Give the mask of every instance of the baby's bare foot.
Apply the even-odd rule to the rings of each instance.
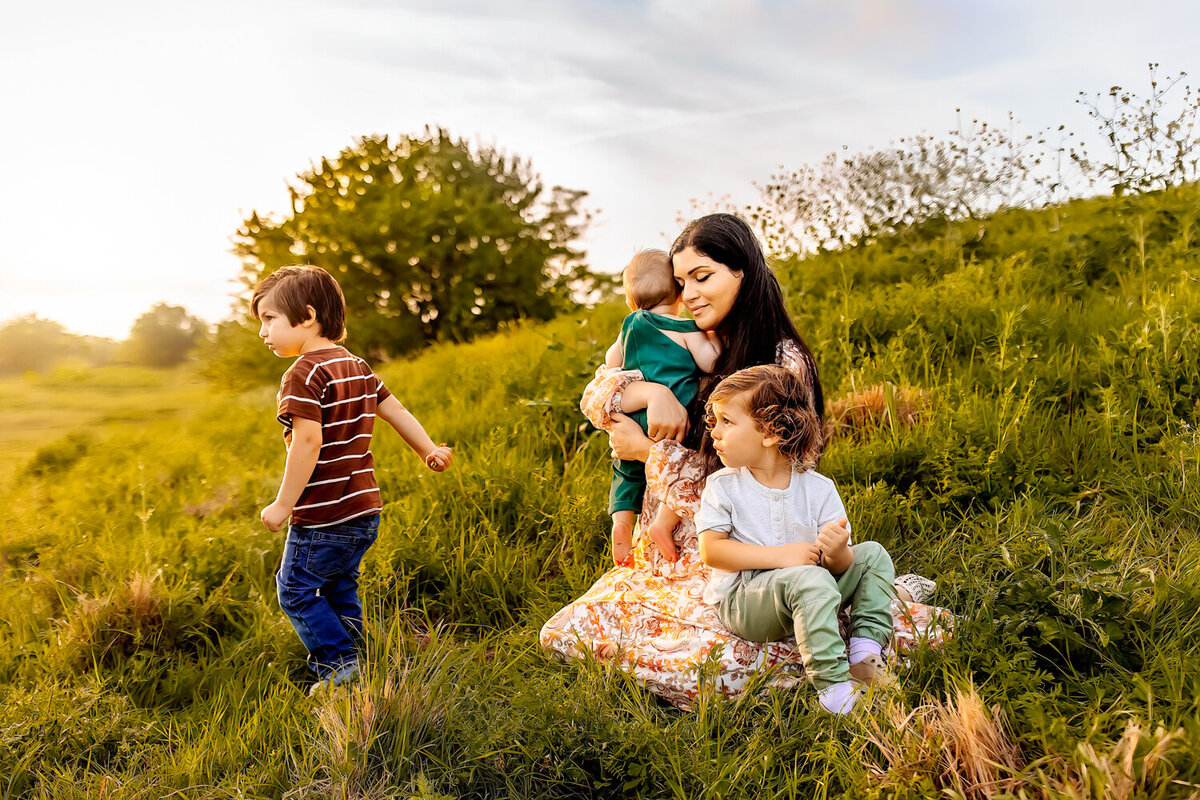
[[[677,561],[678,555],[672,536],[676,524],[664,525],[660,524],[656,521],[649,526],[648,531],[650,538],[658,548],[663,557],[672,562]]]
[[[615,564],[620,566],[627,565],[631,559],[633,543],[632,538],[632,524],[623,520],[614,520],[611,536],[612,548],[612,556]]]

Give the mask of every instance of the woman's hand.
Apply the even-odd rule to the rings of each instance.
[[[647,418],[646,433],[654,443],[666,438],[681,442],[688,430],[689,424],[687,411],[678,401],[667,387],[657,384],[647,384],[651,389],[646,410]]]
[[[650,448],[653,443],[634,420],[622,414],[613,413],[611,417],[612,423],[608,431],[611,450],[614,458],[625,460],[635,460],[645,462],[649,455]]]

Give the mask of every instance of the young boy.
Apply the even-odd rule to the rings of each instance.
[[[693,321],[680,318],[681,298],[668,254],[660,250],[644,250],[637,253],[624,270],[623,276],[627,305],[632,313],[626,318],[616,341],[606,353],[606,366],[641,371],[645,380],[666,386],[683,406],[689,406],[696,396],[700,374],[712,372],[720,352],[718,340],[702,331]],[[611,536],[614,562],[626,564],[632,548],[632,532],[635,515],[641,512],[646,482],[644,464],[635,460],[614,460],[609,509],[613,524]],[[663,503],[647,532],[666,559],[674,561],[677,556],[672,537],[679,518]],[[629,414],[645,430],[647,424],[645,411]]]
[[[251,312],[261,323],[259,335],[279,358],[298,358],[284,374],[278,396],[278,420],[283,424],[287,455],[283,479],[275,500],[260,512],[262,523],[274,532],[291,519],[277,580],[279,603],[309,652],[308,661],[318,679],[309,694],[357,679],[359,672],[355,647],[362,634],[362,608],[356,592],[360,560],[376,538],[382,504],[374,473],[370,445],[375,415],[387,421],[432,470],[441,472],[452,463],[451,448],[435,445],[419,423],[384,386],[364,361],[337,344],[344,339],[345,302],[338,283],[325,270],[311,266],[286,266],[259,281],[251,299]]]
[[[701,559],[713,570],[703,601],[715,606],[722,621],[735,635],[754,641],[774,641],[794,634],[808,676],[819,690],[819,705],[828,712],[847,713],[854,707],[861,683],[894,684],[881,654],[892,633],[893,564],[885,548],[873,541],[852,545],[846,511],[833,481],[814,470],[821,447],[820,422],[804,403],[805,389],[799,378],[778,365],[763,365],[741,370],[724,379],[711,393],[708,403],[711,444],[725,466],[707,477],[695,523],[699,532]],[[850,644],[848,652],[839,632],[837,613],[845,604],[850,606]]]

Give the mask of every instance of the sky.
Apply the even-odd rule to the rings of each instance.
[[[4,0],[0,14],[0,322],[34,312],[79,333],[124,338],[134,320],[158,301],[182,306],[211,323],[230,316],[240,262],[230,251],[232,233],[252,211],[276,215],[288,208],[288,180],[366,134],[419,134],[428,124],[529,159],[546,184],[586,190],[595,219],[583,242],[593,268],[615,272],[641,247],[667,247],[697,201],[727,197],[738,205],[756,199],[755,183],[839,149],[861,150],[919,132],[945,134],[961,114],[1002,123],[1012,111],[1024,132],[1061,124],[1082,129],[1090,124],[1075,97],[1120,85],[1144,92],[1151,60],[1166,74],[1200,71],[1200,2],[1179,0],[1149,3],[998,0],[803,0],[577,0],[390,2],[386,0],[208,0],[202,3],[59,0]]]

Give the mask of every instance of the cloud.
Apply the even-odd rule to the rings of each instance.
[[[9,14],[0,33],[0,104],[15,123],[0,127],[0,171],[12,186],[0,198],[0,221],[14,231],[0,273],[55,274],[62,295],[97,271],[114,276],[111,302],[89,287],[91,303],[125,313],[129,297],[180,302],[220,317],[237,264],[227,238],[244,213],[284,208],[286,179],[362,134],[417,132],[431,123],[530,158],[547,182],[588,190],[602,214],[587,243],[598,265],[619,267],[634,247],[664,243],[692,197],[729,194],[746,201],[773,169],[813,160],[845,143],[856,150],[924,129],[936,133],[952,127],[957,106],[968,115],[1000,120],[1010,108],[1032,129],[1078,117],[1075,92],[1119,83],[1141,85],[1145,61],[1161,56],[1166,72],[1196,67],[1194,30],[1200,29],[1200,5],[1180,0],[1131,8],[1111,0],[1035,4],[996,0],[863,0],[856,2],[745,0],[535,0],[525,3],[472,0],[309,0],[245,3],[217,0],[198,7],[125,0],[102,6],[77,0],[45,8],[28,4]],[[16,310],[0,291],[0,320]]]

